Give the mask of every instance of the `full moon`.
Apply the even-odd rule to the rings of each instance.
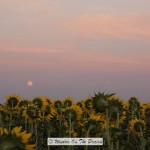
[[[33,87],[33,82],[31,81],[27,81],[27,86],[31,87],[32,85]]]

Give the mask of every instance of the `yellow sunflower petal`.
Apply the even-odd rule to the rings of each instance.
[[[32,135],[31,133],[25,133],[27,134],[22,134],[22,141],[23,143],[27,143]]]
[[[3,135],[3,129],[4,128],[0,127],[0,135]]]
[[[3,131],[4,131],[4,134],[8,134],[8,131],[5,127]]]
[[[22,126],[18,127],[15,127],[11,132],[12,134],[16,134],[16,135],[20,133],[22,128]]]
[[[35,144],[33,145],[27,145],[25,146],[25,150],[35,150]]]

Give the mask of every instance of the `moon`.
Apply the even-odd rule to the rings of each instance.
[[[33,86],[33,81],[29,80],[29,82],[28,80],[26,84],[28,84],[26,85],[30,87]]]

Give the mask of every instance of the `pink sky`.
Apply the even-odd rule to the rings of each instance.
[[[0,3],[0,16],[1,20],[0,29],[0,66],[1,70],[0,85],[0,97],[3,101],[5,95],[16,93],[24,97],[32,98],[39,95],[45,95],[54,98],[63,98],[71,95],[75,99],[83,99],[97,91],[115,92],[122,98],[127,99],[132,96],[137,96],[143,101],[148,101],[150,98],[150,86],[149,82],[150,68],[150,20],[149,1],[142,2],[139,0],[125,0],[121,1],[117,0],[112,1],[98,0],[91,1],[89,0],[74,1],[64,0],[65,1],[58,0],[54,1],[42,0],[31,1],[27,0],[20,1],[2,0]],[[28,88],[25,83],[29,80],[33,80],[34,86]]]

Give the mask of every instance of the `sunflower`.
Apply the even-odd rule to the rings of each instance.
[[[47,120],[51,119],[52,117],[56,115],[56,111],[53,106],[54,105],[49,105],[51,106],[48,106],[43,110],[41,112],[43,118]]]
[[[63,100],[63,104],[64,108],[69,107],[73,105],[73,98],[72,97],[68,97]]]
[[[96,121],[101,120],[101,121],[105,120],[106,116],[105,118],[105,113],[92,113],[94,114],[90,114],[89,118],[93,119],[94,120],[98,120]]]
[[[108,101],[109,103],[110,108],[111,107],[113,112],[117,112],[121,113],[123,110],[125,106],[125,102],[117,97],[111,97],[111,99],[110,97]]]
[[[3,124],[2,119],[3,114],[5,114],[4,110],[5,112],[4,106],[0,104],[0,125],[2,125]]]
[[[1,104],[0,105],[0,113],[4,112],[5,111],[5,107]]]
[[[40,121],[41,119],[41,114],[40,110],[36,109],[38,108],[34,106],[29,106],[28,108],[23,111],[23,115],[22,116],[26,118],[30,123],[37,121]]]
[[[75,104],[81,108],[83,108],[84,104],[84,102],[83,101],[79,101]]]
[[[96,93],[94,97],[92,97],[93,101],[91,102],[93,102],[93,106],[96,112],[105,112],[105,109],[109,107],[108,99],[114,95],[114,93],[112,94],[105,94],[104,92],[102,93],[99,92],[97,95]]]
[[[71,118],[71,120],[76,120],[77,118],[77,120],[81,119],[82,111],[80,107],[76,105],[72,105],[72,106],[66,109],[63,109],[63,111],[65,118]]]
[[[148,104],[143,104],[142,107],[142,112],[144,116],[148,119],[150,119],[150,103],[146,103]]]
[[[93,106],[93,99],[89,96],[82,102],[84,103],[83,108],[83,112],[84,110],[85,114],[92,114],[94,113],[95,115],[95,110]],[[87,116],[88,116],[89,115],[87,115]]]
[[[136,109],[134,108],[138,109],[140,107],[140,103],[138,98],[136,97],[131,97],[128,102],[129,104],[129,109],[134,109],[132,108]]]
[[[145,122],[143,120],[137,119],[132,119],[130,122],[130,130],[133,134],[140,133],[140,132],[145,130]]]
[[[99,125],[101,123],[105,121],[105,117],[103,116],[101,116],[97,114],[91,114],[89,118],[85,119],[85,123],[89,128],[90,125],[94,127]]]
[[[5,149],[10,150],[35,150],[35,145],[33,144],[31,144],[31,140],[30,140],[32,135],[31,133],[27,133],[27,131],[25,131],[21,132],[22,128],[21,126],[19,127],[17,127],[13,128],[11,132],[7,132],[9,131],[5,128],[0,127],[0,150],[7,150]]]
[[[57,116],[58,120],[62,119],[62,113],[63,105],[62,101],[58,100],[54,101],[54,104],[53,105],[57,112]]]
[[[88,97],[84,100],[84,104],[86,109],[90,109],[93,108],[93,103],[92,102],[93,100],[90,96]]]
[[[35,98],[34,98],[32,102],[34,106],[36,106],[38,109],[43,110],[49,105],[48,100],[46,98],[39,96]]]
[[[51,98],[47,97],[44,97],[48,104],[51,105],[52,103],[52,102]]]
[[[90,117],[90,113],[88,112],[87,111],[85,108],[82,114],[82,117],[83,119],[88,118]]]
[[[53,116],[57,115],[57,113],[56,109],[52,103],[50,106],[51,112],[52,117]]]
[[[40,113],[42,114],[42,118],[48,120],[51,118],[50,107],[48,106]]]
[[[83,135],[87,137],[90,136],[98,136],[98,133],[99,135],[101,129],[103,128],[101,127],[104,122],[104,121],[103,117],[102,119],[100,115],[96,114],[91,114],[89,118],[85,118],[83,121],[83,125],[82,122],[80,124],[82,128]]]
[[[111,99],[110,97],[108,101],[109,105],[109,111],[111,115],[110,121],[113,123],[118,120],[117,119],[117,117],[119,121],[120,116],[121,118],[122,113],[124,110],[124,108],[125,102],[117,97],[111,97]]]
[[[21,101],[20,100],[19,107],[19,108],[24,109],[28,108],[31,104],[30,100],[26,99],[25,99]]]
[[[54,102],[54,107],[58,109],[62,108],[62,104],[63,106],[62,101],[58,100],[57,100]]]
[[[20,99],[21,99],[19,95],[14,94],[10,94],[12,95],[9,95],[5,97],[6,99],[6,105],[8,109],[13,110],[17,110],[19,108],[18,105],[20,101]]]

